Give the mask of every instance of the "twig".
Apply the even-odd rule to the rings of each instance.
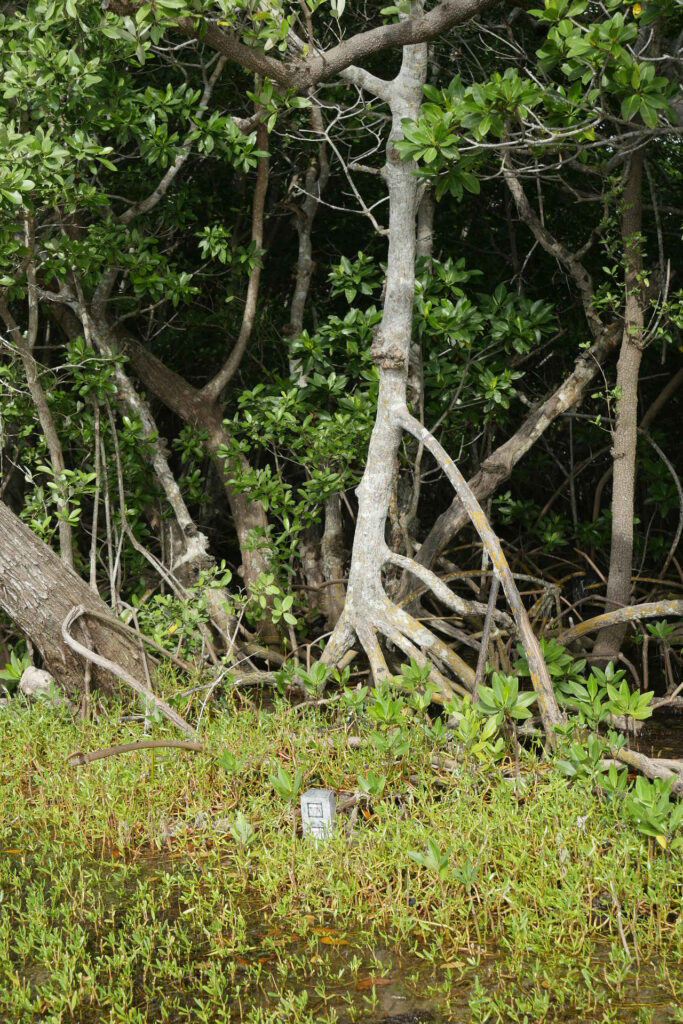
[[[132,751],[143,749],[174,748],[203,753],[208,752],[208,748],[200,742],[166,739],[149,739],[103,748],[90,752],[77,751],[67,756],[67,763],[72,767],[86,764],[97,760],[119,755]]]
[[[474,693],[474,701],[478,700],[479,694],[479,689],[483,682],[484,678],[493,614],[498,594],[500,583],[498,576],[494,574],[491,584],[488,603],[484,623],[478,660],[475,674]]]

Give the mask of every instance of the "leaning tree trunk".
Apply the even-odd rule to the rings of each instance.
[[[394,143],[402,137],[402,121],[418,117],[427,66],[427,45],[404,46],[401,69],[394,81],[385,82],[355,67],[344,74],[388,103],[392,120],[384,174],[389,194],[389,246],[383,315],[371,351],[379,372],[378,406],[364,474],[357,490],[358,512],[345,609],[322,656],[327,664],[335,664],[358,637],[368,656],[375,679],[390,674],[377,635],[381,634],[406,656],[423,665],[429,656],[433,676],[444,696],[456,690],[473,690],[475,672],[437,636],[389,599],[381,575],[386,564],[410,571],[432,588],[436,596],[457,612],[463,603],[436,575],[410,558],[392,552],[386,542],[386,523],[403,430],[410,432],[436,457],[467,509],[501,580],[527,654],[548,742],[554,743],[554,726],[561,718],[548,673],[500,545],[463,477],[432,436],[410,415],[407,405],[407,385],[413,314],[416,243],[417,182],[412,163],[401,160]]]
[[[619,332],[615,325],[609,325],[591,347],[580,354],[570,375],[542,402],[527,416],[515,433],[498,447],[483,461],[476,474],[469,479],[468,485],[480,503],[492,496],[511,475],[516,466],[554,422],[567,410],[580,404],[603,364],[619,343]],[[457,534],[470,521],[466,510],[457,495],[449,508],[441,514],[421,545],[415,560],[430,568]]]
[[[641,227],[642,223],[642,195],[643,152],[639,151],[632,155],[624,195],[624,210],[622,218],[622,235],[625,263],[625,305],[622,341],[617,370],[616,422],[613,441],[612,525],[610,559],[605,610],[608,612],[630,604],[633,548],[633,531],[638,415],[638,382],[644,336]],[[618,624],[600,631],[593,650],[593,659],[603,661],[617,658],[628,624]]]
[[[144,678],[137,640],[122,633],[118,621],[107,606],[74,571],[67,567],[52,550],[31,531],[4,503],[0,501],[0,607],[40,653],[44,666],[69,696],[76,697],[84,690],[85,663],[65,642],[62,636],[62,626],[69,612],[79,604],[86,609],[84,630],[82,623],[75,627],[74,634],[84,645],[119,665],[131,676]],[[92,683],[103,689],[112,690],[115,686],[115,676],[93,665]],[[97,619],[88,617],[88,612],[96,613]]]

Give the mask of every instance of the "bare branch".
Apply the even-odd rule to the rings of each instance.
[[[0,296],[0,317],[4,322],[22,361],[28,386],[48,450],[52,469],[58,485],[56,495],[58,514],[58,526],[61,560],[72,569],[74,565],[72,528],[68,520],[69,506],[62,490],[60,478],[66,467],[61,443],[40,376],[40,371],[33,353],[38,332],[38,296],[35,266],[33,255],[34,243],[34,224],[32,215],[25,212],[25,243],[29,253],[26,265],[28,309],[28,330],[25,336],[11,313],[5,296]]]
[[[237,371],[252,333],[256,312],[261,273],[261,258],[257,255],[255,264],[250,275],[240,331],[236,343],[220,370],[200,391],[202,398],[209,403],[214,403]],[[259,158],[252,213],[252,242],[259,251],[262,247],[265,200],[268,186],[269,174],[269,157],[265,155]],[[264,152],[268,144],[268,133],[265,124],[260,124],[257,130],[258,148]]]
[[[443,0],[430,11],[412,18],[380,26],[357,34],[325,52],[315,51],[299,58],[280,61],[241,42],[234,33],[227,32],[216,23],[198,18],[180,17],[175,26],[188,37],[197,39],[222,55],[231,62],[271,79],[281,85],[304,93],[319,82],[330,80],[352,65],[356,65],[385,50],[428,41],[469,20],[490,6],[492,0]],[[117,0],[108,0],[109,9],[120,15],[134,16],[141,4]]]
[[[559,634],[558,641],[564,645],[600,629],[605,626],[632,622],[650,618],[662,618],[666,616],[683,616],[683,600],[664,600],[636,605],[631,605],[607,612],[601,614],[585,621]]]
[[[172,748],[202,753],[208,752],[206,746],[198,742],[166,739],[147,739],[108,747],[89,752],[76,751],[67,757],[67,763],[72,767],[83,765],[99,760],[129,752],[144,749]]]
[[[595,309],[593,284],[590,276],[581,263],[578,256],[556,239],[541,221],[531,206],[518,177],[512,170],[508,158],[504,157],[502,170],[504,178],[513,197],[520,217],[528,226],[536,239],[543,248],[565,266],[579,290],[585,314],[594,338],[598,339],[602,334],[604,327]]]
[[[378,99],[388,100],[391,82],[381,79],[362,68],[357,66],[351,66],[341,71],[341,77],[358,88],[375,95]]]
[[[398,422],[430,451],[448,478],[466,510],[489,555],[494,569],[500,580],[528,659],[531,679],[538,696],[538,704],[548,743],[553,747],[556,741],[553,727],[562,720],[548,671],[520,595],[499,541],[478,501],[467,484],[460,471],[438,441],[412,416],[403,404],[393,409]]]
[[[186,141],[157,186],[146,198],[135,204],[116,218],[118,222],[124,225],[130,224],[135,218],[148,212],[156,206],[166,194],[190,155],[193,145],[191,141]],[[201,120],[207,107],[215,85],[219,78],[227,61],[227,57],[221,57],[207,82],[195,117],[195,122]]]
[[[619,343],[620,325],[616,324],[606,329],[596,343],[578,357],[573,371],[549,397],[532,411],[516,432],[485,459],[476,475],[469,480],[469,486],[480,502],[495,492],[502,482],[508,478],[517,464],[556,419],[581,400],[588,385],[595,377],[601,365]],[[452,538],[468,522],[468,515],[457,497],[451,505],[437,520],[420,548],[417,557],[422,564],[430,565]]]
[[[476,614],[484,616],[487,612],[487,606],[480,602],[472,601],[467,601],[455,594],[449,588],[434,572],[412,559],[391,551],[387,555],[387,561],[408,572],[412,573],[432,591],[437,598],[458,615],[463,616]],[[509,627],[513,624],[508,614],[500,612],[494,612],[495,619],[502,625]]]
[[[71,627],[78,619],[88,613],[83,605],[78,605],[69,612],[62,625],[62,636],[66,644],[74,651],[89,661],[108,671],[128,684],[134,691],[154,704],[158,709],[169,721],[186,734],[193,737],[197,735],[195,730],[168,704],[136,679],[121,666],[102,656],[90,650],[74,638],[70,632]]]

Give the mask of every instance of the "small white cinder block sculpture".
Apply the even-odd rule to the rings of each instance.
[[[312,836],[317,839],[323,839],[329,837],[332,831],[335,812],[335,794],[332,790],[317,788],[311,788],[301,795],[301,810],[303,834]]]

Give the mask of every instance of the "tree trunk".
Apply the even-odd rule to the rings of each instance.
[[[402,161],[394,145],[402,136],[402,118],[417,118],[427,69],[427,46],[420,44],[404,48],[401,70],[394,82],[381,84],[387,87],[392,123],[384,174],[389,193],[389,242],[383,315],[373,343],[372,354],[380,376],[377,411],[364,474],[357,489],[358,511],[345,608],[326,651],[328,659],[344,653],[351,645],[356,633],[368,654],[374,677],[386,676],[388,671],[376,637],[378,625],[391,609],[382,584],[382,569],[387,560],[385,532],[402,429],[393,411],[405,403],[413,310],[416,236],[417,179],[409,162]]]
[[[341,500],[339,494],[334,494],[325,502],[325,518],[320,551],[323,576],[326,584],[324,591],[324,607],[326,614],[327,628],[332,631],[343,611],[346,594],[346,586],[342,581],[344,576],[347,553],[344,542]]]
[[[621,231],[624,248],[625,270],[625,304],[623,334],[617,369],[616,423],[613,439],[613,468],[612,523],[610,560],[605,609],[607,613],[630,603],[633,547],[634,492],[635,488],[638,411],[638,380],[643,348],[644,324],[642,293],[642,192],[643,152],[639,151],[632,155],[625,189]],[[627,629],[627,624],[618,624],[600,631],[593,650],[593,658],[602,662],[616,658]]]
[[[73,607],[81,604],[86,610],[86,629],[80,624],[73,630],[81,643],[119,665],[132,676],[139,678],[143,676],[138,642],[117,629],[118,621],[107,606],[74,571],[64,565],[57,555],[29,529],[4,503],[0,502],[0,607],[40,653],[44,666],[71,698],[79,697],[84,687],[84,662],[64,642],[61,631],[64,620]],[[116,682],[112,674],[93,666],[92,683],[109,692],[115,688]],[[98,619],[87,619],[88,610],[97,613]],[[105,621],[111,619],[111,628]]]
[[[230,437],[223,425],[219,402],[205,401],[201,392],[193,387],[181,376],[173,371],[130,334],[119,331],[116,336],[117,342],[125,350],[136,373],[146,387],[184,422],[206,433],[205,447],[217,468],[233,518],[242,560],[241,570],[245,585],[249,590],[260,574],[269,570],[269,552],[267,544],[267,517],[261,502],[250,499],[247,493],[238,490],[229,483],[231,468],[220,453],[221,447],[229,447]],[[266,643],[279,642],[279,631],[267,617],[258,630]],[[248,468],[246,457],[240,453],[235,457],[244,468]],[[254,538],[260,536],[265,539],[263,546],[253,545]]]
[[[429,656],[432,666],[432,677],[440,687],[442,696],[474,689],[474,670],[431,631],[388,598],[381,574],[387,564],[414,572],[450,607],[459,606],[460,601],[435,574],[391,550],[386,540],[386,525],[400,445],[404,428],[432,452],[464,502],[490,556],[508,598],[529,663],[548,742],[554,744],[554,725],[562,721],[549,675],[504,554],[481,509],[455,465],[435,440],[407,410],[407,386],[413,314],[416,246],[417,180],[411,162],[401,160],[394,143],[402,137],[402,121],[418,117],[427,67],[427,46],[420,44],[404,47],[400,73],[389,83],[356,68],[352,70],[355,82],[389,103],[392,124],[383,174],[389,190],[389,243],[383,315],[371,351],[379,372],[378,404],[365,471],[357,489],[358,511],[345,609],[322,656],[327,665],[337,663],[357,636],[366,652],[375,680],[390,675],[377,634],[381,634],[405,656],[424,666]],[[455,683],[444,674],[445,668],[457,678]],[[417,13],[421,5],[415,4],[412,12]]]

